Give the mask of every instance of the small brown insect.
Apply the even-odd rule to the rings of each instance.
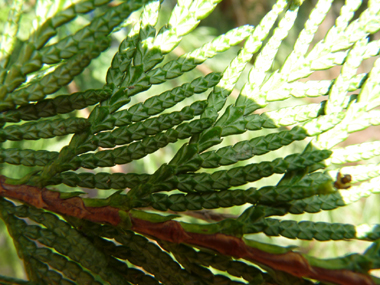
[[[123,92],[128,92],[130,90],[135,89],[135,86],[129,86],[125,88],[124,87]]]
[[[350,183],[352,180],[352,176],[350,174],[346,174],[342,176],[343,175],[339,172],[337,175],[336,181],[334,182],[334,186],[338,189],[347,189],[351,187]]]

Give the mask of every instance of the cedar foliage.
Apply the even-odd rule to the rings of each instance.
[[[172,50],[211,13],[220,0],[178,0],[167,23],[162,27],[157,23],[161,5],[160,1],[118,1],[102,0],[62,1],[53,7],[49,1],[38,1],[33,29],[27,41],[19,42],[17,36],[24,1],[13,1],[0,45],[0,158],[4,170],[9,165],[28,168],[28,173],[22,177],[1,175],[0,180],[0,215],[24,264],[29,281],[0,275],[1,284],[326,284],[380,284],[370,270],[380,268],[380,225],[359,225],[294,220],[289,214],[315,213],[339,208],[378,193],[380,166],[361,162],[379,155],[379,141],[336,147],[351,134],[379,124],[379,59],[380,42],[372,37],[380,28],[380,1],[346,1],[339,16],[323,40],[313,43],[314,35],[331,7],[332,1],[318,0],[290,53],[279,69],[272,68],[280,46],[295,22],[302,1],[279,0],[257,26],[246,25],[236,28],[181,56],[173,56]],[[368,241],[367,251],[324,260],[302,253],[292,246],[269,245],[251,236],[258,233],[295,239],[324,241],[357,239]],[[85,70],[91,62],[110,47],[112,34],[121,29],[128,31],[109,65],[105,85],[101,88],[62,94],[62,89]],[[238,44],[242,47],[222,73],[213,72],[142,100],[132,101],[152,87],[187,74],[199,65]],[[132,163],[171,145],[180,145],[169,161],[161,164],[153,173],[113,172],[102,168]],[[28,143],[11,148],[6,142],[47,139],[70,136],[70,142],[58,151],[27,148]],[[298,141],[308,142],[301,152],[253,163],[251,159],[266,154]],[[77,31],[63,36],[58,33],[79,15],[94,12],[92,20]],[[335,66],[343,66],[334,80],[301,80],[316,71],[329,69]],[[282,176],[275,184],[257,188],[249,184],[275,174]],[[374,57],[373,69],[367,73],[357,73],[361,62]],[[85,188],[113,193],[105,198],[86,196]],[[250,133],[251,138],[221,145],[222,141],[242,133]],[[219,209],[245,205],[244,210],[236,217]],[[322,103],[308,103],[290,98],[322,97]],[[239,78],[245,82],[237,97],[230,96]],[[88,118],[81,117],[75,110],[90,109]],[[139,21],[132,24],[132,14],[140,13]],[[243,73],[253,58],[248,77]],[[272,129],[268,135],[257,132],[264,129]],[[195,98],[183,108],[174,108]],[[282,107],[277,101],[291,102]]]

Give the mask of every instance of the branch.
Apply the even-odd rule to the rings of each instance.
[[[241,258],[279,270],[283,271],[298,277],[305,277],[317,280],[334,283],[342,285],[351,285],[355,284],[366,285],[375,285],[370,276],[344,269],[335,270],[313,266],[299,253],[290,251],[282,254],[272,254],[259,249],[250,247],[240,238],[218,233],[214,234],[204,234],[185,231],[180,223],[172,220],[164,222],[156,223],[136,218],[128,214],[131,224],[131,229],[138,233],[151,236],[155,238],[174,243],[184,243],[214,250],[222,254],[237,258]],[[45,188],[41,188],[25,185],[12,185],[5,183],[5,176],[0,176],[0,196],[18,200],[29,204],[38,208],[49,210],[56,213],[66,215],[99,223],[106,223],[115,226],[123,226],[125,221],[126,212],[114,207],[109,206],[101,207],[87,207],[81,198],[75,197],[64,199],[60,199],[60,193],[49,190]]]
[[[86,207],[82,199],[78,197],[74,197],[66,199],[60,198],[60,192],[52,191],[45,188],[40,188],[27,185],[13,185],[4,183],[7,177],[0,175],[0,196],[18,200],[29,204],[37,208],[48,210],[59,214],[71,216],[87,220],[98,223],[107,223],[116,226],[121,222],[118,208],[108,206],[106,207]]]

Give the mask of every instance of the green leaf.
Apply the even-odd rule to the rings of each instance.
[[[259,8],[254,11],[260,22],[254,26],[241,24],[254,22],[251,6],[244,4],[217,7],[220,0],[178,0],[173,8],[157,0],[110,1],[106,0],[62,1],[40,0],[33,4],[17,1],[2,9],[9,14],[2,31],[0,54],[0,217],[8,231],[19,256],[24,262],[26,275],[13,269],[11,277],[0,276],[0,283],[9,284],[261,284],[307,285],[316,284],[380,284],[372,270],[378,269],[380,225],[368,220],[376,206],[380,175],[378,145],[375,136],[370,143],[360,131],[379,126],[379,67],[380,41],[375,39],[380,27],[380,5],[375,1],[351,0],[339,6],[331,0],[305,1],[278,0],[266,15]],[[321,259],[318,253],[318,241],[311,244],[311,256],[293,250],[294,246],[280,246],[274,238],[267,244],[257,237],[247,235],[256,233],[293,239],[325,241],[358,240],[371,242],[364,255],[344,248],[334,249],[336,241],[325,246],[327,258]],[[365,202],[364,212],[359,215],[353,207],[343,213],[340,208],[358,201]],[[317,212],[329,211],[330,222],[321,222]],[[104,86],[99,88],[99,73],[105,76]],[[299,219],[287,214],[306,214]],[[0,230],[0,241],[8,233]],[[240,16],[229,21],[234,12]],[[238,26],[228,32],[229,26]]]

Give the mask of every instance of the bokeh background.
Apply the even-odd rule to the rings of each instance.
[[[270,10],[275,1],[271,0],[225,0],[220,3],[212,14],[200,23],[199,27],[184,38],[180,45],[167,57],[166,62],[196,48],[235,27],[246,24],[257,25],[265,14]],[[139,18],[138,11],[125,23],[125,27],[112,36],[112,46],[92,63],[85,71],[66,87],[53,96],[102,87],[105,83],[105,76],[113,56],[130,28]],[[280,218],[289,219],[347,223],[358,224],[380,222],[378,211],[379,197],[375,196],[334,211],[298,216],[286,216]],[[323,242],[313,241],[291,240],[279,237],[267,237],[263,234],[251,235],[256,240],[283,245],[299,245],[299,251],[322,258],[329,258],[342,255],[349,252],[361,252],[369,245],[365,242],[357,241]],[[214,71],[222,72],[239,51],[241,44],[207,61],[192,71],[158,86],[154,86],[149,90],[134,97],[128,106],[170,89]],[[138,161],[126,165],[109,168],[100,168],[93,171],[152,173],[163,163],[170,161],[184,141],[179,141],[160,150]],[[12,276],[20,278],[26,278],[21,260],[17,256],[15,249],[4,224],[0,219],[0,275]],[[271,71],[279,69],[289,54],[298,35],[317,1],[305,0],[294,26],[281,46]],[[0,147],[58,151],[70,141],[71,136],[33,141],[5,142]],[[17,52],[28,38],[34,17],[35,0],[25,1],[16,48]],[[236,164],[240,165],[283,157],[294,152],[301,152],[307,142],[296,142],[279,150]],[[94,16],[103,13],[99,9],[91,13],[79,16],[68,25],[61,27],[54,41],[63,38],[88,24]],[[321,40],[330,28],[339,14],[344,0],[334,1],[332,8],[317,32],[313,44]],[[380,139],[379,129],[372,127],[349,137],[341,146]],[[16,166],[0,164],[0,174],[19,179],[31,171],[32,167]],[[279,130],[263,130],[224,138],[223,145],[229,145],[258,136],[265,135]],[[292,99],[270,104],[264,111],[296,104],[304,104],[308,102],[318,102],[326,98],[308,98],[306,99]],[[334,79],[339,73],[341,67],[335,67],[328,70],[313,73],[307,80]],[[170,13],[175,4],[175,0],[165,0],[162,6],[162,11],[159,21],[159,26],[164,25],[170,17]],[[0,0],[0,32],[2,32],[12,0]],[[226,105],[233,103],[247,78],[248,72],[252,65],[248,65]],[[259,187],[267,185],[275,185],[280,178],[279,174],[248,185],[245,187]],[[196,95],[183,101],[168,111],[178,110],[196,100],[206,99],[207,93]],[[84,189],[89,197],[106,197],[114,192],[111,190]],[[68,114],[62,115],[62,117],[74,116],[87,117],[92,107]],[[226,214],[238,215],[244,210],[245,206],[219,210]],[[374,59],[364,61],[358,73],[368,72],[372,67]],[[65,4],[64,0],[52,0],[50,4],[52,13]],[[76,190],[62,185],[51,187],[64,191]],[[363,5],[355,15],[356,19],[367,3],[363,0]],[[196,218],[188,217],[188,222]],[[255,57],[250,62],[254,63]]]

